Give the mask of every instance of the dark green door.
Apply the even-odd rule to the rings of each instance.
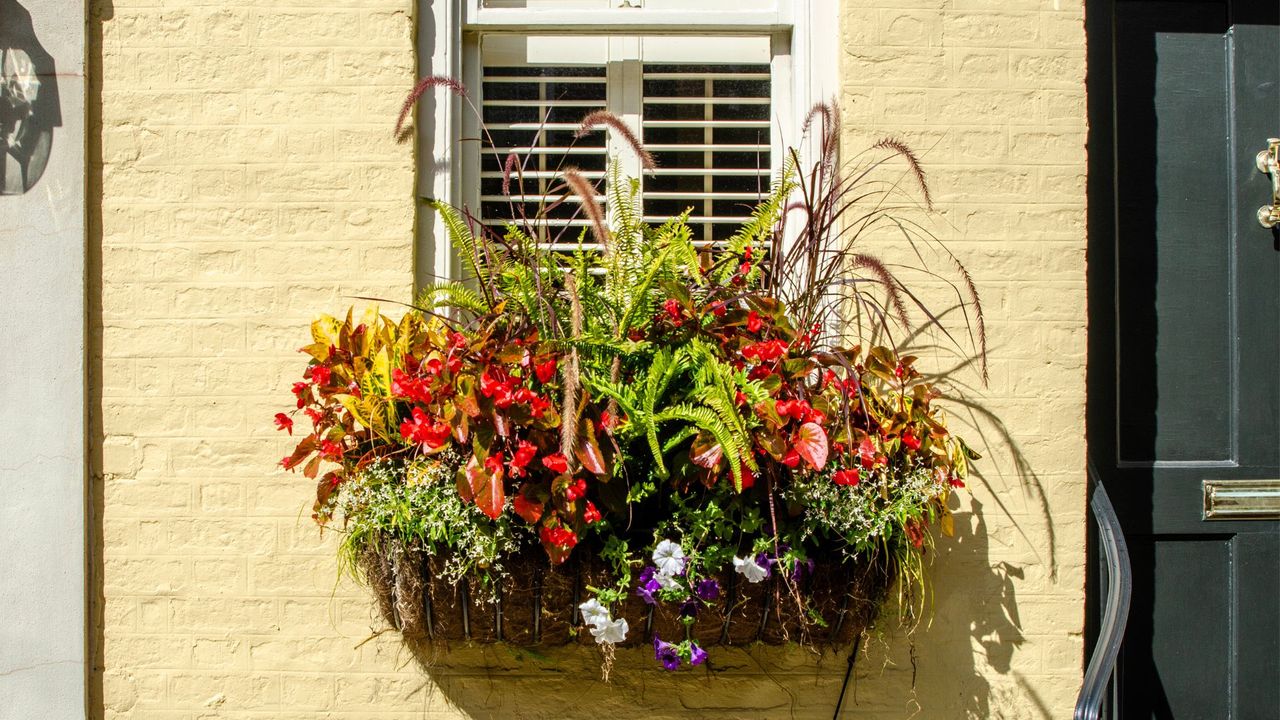
[[[1135,570],[1134,599],[1119,668],[1119,718],[1246,719],[1280,718],[1280,368],[1280,236],[1258,223],[1258,207],[1273,203],[1271,179],[1255,167],[1255,155],[1280,134],[1280,0],[1244,2],[1110,0],[1089,5],[1090,199],[1089,451],[1120,517]],[[1214,497],[1206,511],[1206,486]]]

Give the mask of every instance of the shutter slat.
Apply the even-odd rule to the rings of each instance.
[[[652,152],[691,152],[695,151],[716,152],[757,152],[762,151],[767,152],[771,149],[771,145],[751,144],[717,144],[713,143],[707,144],[690,144],[646,144],[646,148]]]
[[[546,179],[559,178],[562,174],[557,171],[543,171],[527,170],[522,172],[518,170],[511,172],[511,179],[513,183],[522,176],[526,181],[533,179]],[[585,171],[579,170],[580,174],[584,177],[590,180],[597,180],[604,177],[604,172],[600,171]],[[479,173],[482,179],[495,179],[504,177],[504,173],[495,171],[487,171]]]
[[[739,193],[733,192],[660,192],[650,191],[645,194],[645,198],[651,200],[711,199],[738,200],[754,203],[763,199],[762,193],[744,192]]]
[[[770,80],[770,74],[766,72],[750,73],[752,72],[735,73],[731,72],[721,73],[710,72],[698,74],[698,79],[721,80],[761,80],[766,81]],[[646,79],[659,80],[686,80],[690,77],[687,73],[673,72],[646,72],[644,76]]]
[[[528,155],[599,155],[604,154],[605,148],[601,146],[576,146],[572,147],[550,146],[541,146],[537,147],[504,147],[490,148],[488,152],[497,152],[505,155],[513,152],[522,157]]]
[[[770,105],[771,98],[747,97],[712,97],[650,96],[646,95],[643,102],[646,106],[655,104],[674,105]]]
[[[647,120],[642,123],[643,128],[717,128],[740,129],[768,129],[771,125],[770,121],[738,120]]]

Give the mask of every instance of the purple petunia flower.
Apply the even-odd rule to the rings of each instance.
[[[695,594],[702,600],[708,602],[719,598],[721,589],[717,580],[713,579],[705,579],[699,581],[695,587]]]
[[[679,613],[680,617],[696,618],[698,614],[700,604],[696,598],[689,598],[682,602]]]
[[[810,559],[809,560],[797,561],[794,565],[791,575],[793,582],[799,582],[803,575],[806,571],[809,575],[813,575],[816,565],[814,560]]]
[[[776,560],[775,558],[765,553],[760,553],[755,557],[755,562],[765,570],[765,578],[771,577],[772,572],[772,567]]]
[[[690,664],[696,666],[705,662],[708,656],[705,650],[696,644],[690,644],[691,655]]]
[[[653,639],[653,643],[655,652],[655,659],[661,661],[665,670],[671,671],[679,669],[680,664],[680,658],[677,652],[675,645],[661,641],[659,637],[655,634]]]
[[[640,574],[638,578],[638,583],[636,594],[642,598],[648,605],[656,605],[655,593],[663,586],[656,577],[656,568],[649,566],[644,569]]]

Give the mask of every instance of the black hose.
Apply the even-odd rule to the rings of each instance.
[[[848,659],[847,669],[833,716],[833,720],[839,720],[844,698],[853,672],[856,659],[860,647],[861,637],[860,633],[855,639],[853,647]]]

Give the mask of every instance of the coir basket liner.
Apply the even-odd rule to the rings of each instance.
[[[592,636],[584,630],[577,606],[592,595],[587,587],[601,587],[612,583],[603,562],[590,552],[577,552],[564,564],[552,567],[536,549],[513,559],[497,588],[487,588],[473,578],[453,584],[440,575],[444,560],[390,539],[368,547],[361,558],[361,569],[375,595],[383,618],[408,638],[433,643],[505,643],[515,646],[555,646],[573,643],[594,644]],[[789,581],[776,571],[763,582],[751,583],[735,573],[726,573],[717,578],[725,592],[721,599],[701,608],[690,630],[692,638],[699,646],[801,643],[814,647],[847,646],[872,623],[893,579],[892,562],[875,557],[855,562],[817,561]],[[613,616],[626,618],[632,630],[621,646],[645,644],[655,635],[667,638],[684,637],[684,626],[678,607],[668,602],[650,606],[633,593]],[[806,598],[805,610],[800,610],[792,590]]]

